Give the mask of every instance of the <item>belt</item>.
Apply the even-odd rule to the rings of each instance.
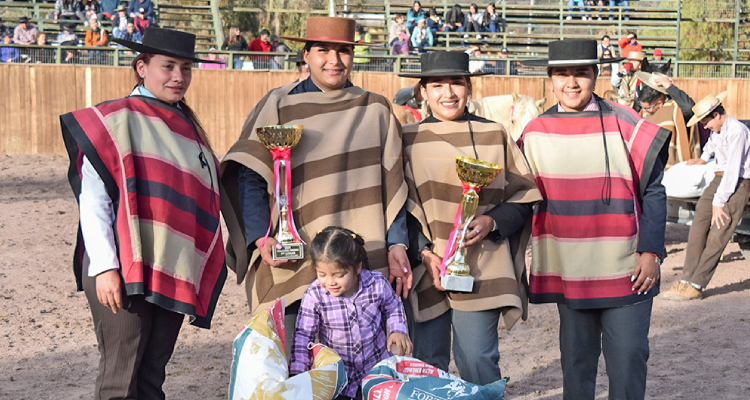
[[[720,176],[721,178],[724,174],[724,171],[718,171],[720,172],[716,172],[715,175],[716,176]]]

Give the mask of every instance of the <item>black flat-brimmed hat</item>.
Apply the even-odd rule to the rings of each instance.
[[[554,41],[548,43],[549,55],[549,59],[530,60],[522,61],[522,64],[530,66],[553,67],[560,67],[581,66],[603,64],[615,63],[625,59],[621,57],[604,59],[597,56],[597,44],[596,40],[586,39],[564,39],[566,40]]]
[[[149,26],[145,30],[142,43],[135,42],[116,38],[113,41],[135,51],[142,53],[158,54],[173,57],[186,59],[202,63],[224,63],[220,60],[206,60],[195,57],[195,49],[196,35],[189,33],[180,31]]]
[[[478,76],[492,74],[492,72],[471,73],[469,70],[469,55],[463,52],[434,51],[436,52],[424,53],[420,55],[421,72],[417,73],[402,73],[398,74],[399,77],[414,78],[443,77],[454,76]]]
[[[29,21],[28,17],[24,16],[23,16],[19,18],[17,22],[20,23],[28,23]]]

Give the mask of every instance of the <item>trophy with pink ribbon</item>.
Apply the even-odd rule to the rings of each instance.
[[[462,199],[454,221],[454,226],[449,238],[441,267],[440,280],[442,286],[448,291],[472,292],[474,279],[470,274],[470,268],[466,260],[466,248],[462,246],[470,223],[473,219],[478,207],[480,189],[490,184],[500,172],[501,167],[492,163],[465,157],[456,157],[456,164],[457,173],[462,183]],[[460,224],[464,224],[464,228],[459,232],[457,228]]]
[[[304,243],[300,238],[294,222],[290,199],[291,189],[291,149],[299,142],[303,129],[303,125],[274,125],[257,128],[256,132],[262,144],[269,149],[273,157],[274,163],[274,202],[279,218],[278,230],[275,238],[281,245],[281,250],[273,246],[272,255],[274,260],[298,260],[304,257],[303,247]],[[264,239],[263,244],[271,232],[272,222]]]

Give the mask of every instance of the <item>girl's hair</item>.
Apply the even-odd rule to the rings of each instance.
[[[184,98],[178,102],[181,109],[189,119],[196,131],[204,146],[208,149],[211,154],[215,156],[213,149],[205,131],[197,116],[191,108],[189,107]],[[140,86],[144,84],[144,79],[138,74],[137,67],[138,61],[142,60],[145,64],[149,63],[154,54],[148,53],[141,53],[132,61],[132,67],[135,74],[136,86]]]
[[[337,263],[343,268],[351,270],[356,268],[361,262],[362,268],[369,269],[369,262],[367,257],[367,253],[364,247],[365,243],[363,238],[359,235],[347,229],[333,226],[329,226],[318,233],[313,240],[310,246],[310,254],[313,265],[320,263]]]
[[[421,2],[419,1],[414,1],[413,5],[412,6],[412,10],[413,10],[415,5],[419,5],[420,7],[420,11],[421,9]]]
[[[239,27],[234,26],[230,26],[229,33],[228,44],[231,45],[239,41],[238,37],[240,31]]]

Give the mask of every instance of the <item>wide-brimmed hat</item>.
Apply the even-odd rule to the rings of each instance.
[[[378,43],[360,43],[355,41],[355,29],[356,23],[353,19],[337,17],[309,17],[306,22],[306,26],[305,37],[299,37],[279,36],[283,39],[300,42],[315,42],[332,43],[347,44],[363,46],[374,46]]]
[[[707,96],[695,104],[692,108],[694,114],[692,118],[687,122],[686,126],[690,127],[694,125],[701,120],[710,114],[713,110],[719,106],[726,97],[729,92],[725,91],[715,96],[711,94]]]
[[[113,41],[135,51],[142,53],[158,54],[191,60],[195,62],[208,63],[224,63],[220,60],[210,60],[200,59],[195,56],[195,47],[196,37],[194,34],[180,31],[149,26],[145,30],[142,43],[135,42],[116,38]]]
[[[564,39],[566,40],[553,41],[548,43],[549,55],[549,59],[530,60],[522,61],[523,65],[549,67],[563,67],[580,66],[615,63],[623,60],[623,57],[602,59],[597,56],[597,44],[596,40],[584,39]]]
[[[414,78],[443,77],[454,76],[478,76],[491,74],[492,72],[471,73],[469,70],[469,55],[463,52],[434,51],[436,52],[424,53],[420,55],[421,72],[417,73],[402,73],[398,74],[399,77]]]
[[[643,61],[646,57],[645,53],[641,51],[631,51],[627,53],[626,59],[631,60]]]
[[[123,11],[127,11],[127,7],[125,5],[119,4],[121,5],[117,6],[116,10],[115,10],[116,12]]]
[[[17,22],[20,23],[28,23],[29,21],[28,17],[24,16],[23,16],[19,18]]]
[[[63,25],[63,29],[73,31],[77,30],[76,29],[76,25],[73,23],[64,23]]]
[[[656,78],[660,77],[665,76],[664,74],[657,72],[650,73],[642,71],[637,71],[635,74],[637,78],[641,80],[644,84],[657,91],[664,94],[668,94],[665,88],[659,84],[655,82]]]

